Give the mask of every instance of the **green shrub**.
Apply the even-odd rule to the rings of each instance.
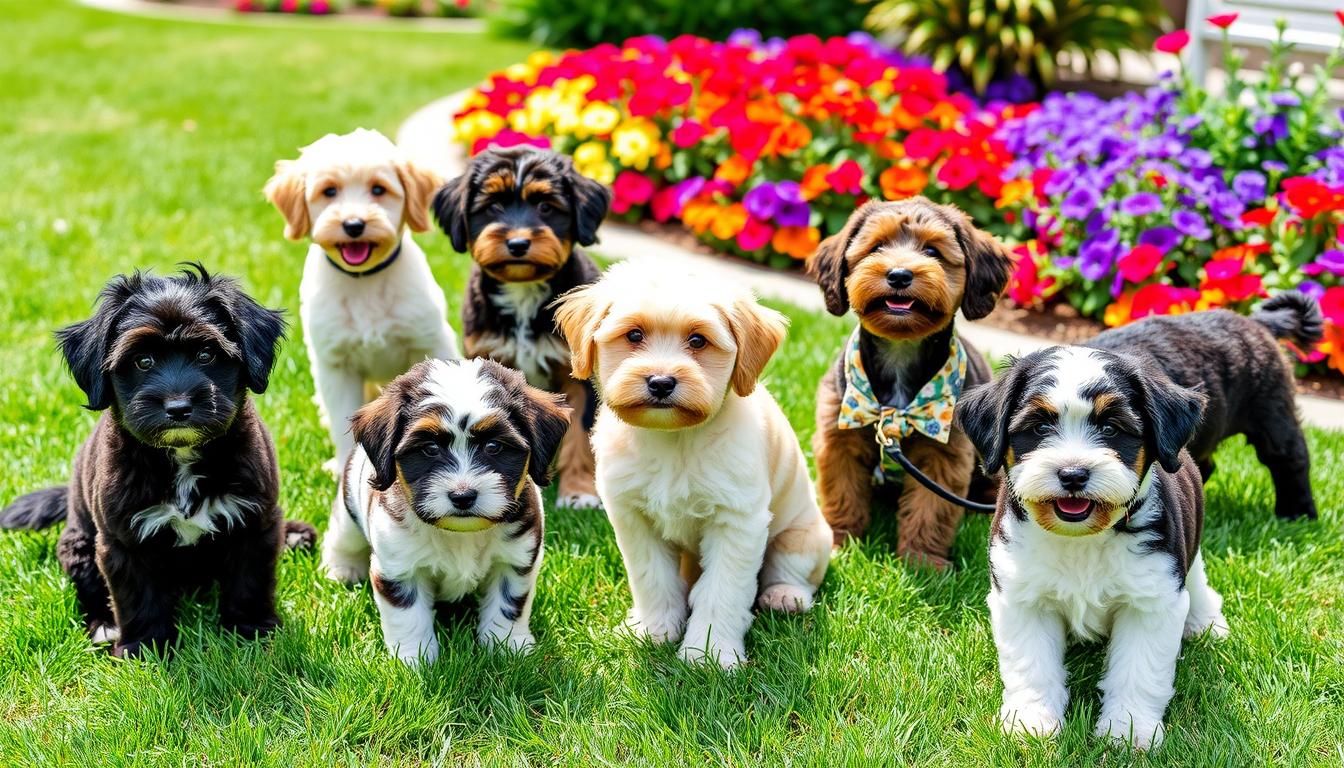
[[[1159,0],[878,0],[867,19],[870,29],[878,33],[904,36],[905,52],[930,57],[938,70],[955,66],[967,75],[980,93],[990,82],[1016,73],[1031,78],[1037,85],[1049,85],[1055,78],[1057,55],[1062,52],[1083,56],[1091,66],[1096,53],[1104,51],[1114,55],[1125,49],[1147,50],[1168,18]]]
[[[853,0],[649,0],[639,3],[604,0],[503,0],[492,21],[495,30],[507,35],[531,40],[539,44],[558,47],[586,47],[605,42],[619,43],[630,37],[651,34],[671,38],[681,34],[691,34],[722,40],[734,29],[748,27],[759,30],[765,36],[784,36],[811,33],[821,36],[845,35],[861,28],[868,7]]]

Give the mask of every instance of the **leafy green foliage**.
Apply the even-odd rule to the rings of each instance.
[[[1029,77],[1039,84],[1047,85],[1055,79],[1057,57],[1061,52],[1081,56],[1091,65],[1099,51],[1114,55],[1125,49],[1146,50],[1167,17],[1160,0],[887,0],[878,0],[866,20],[875,32],[903,35],[905,51],[931,57],[936,68],[955,66],[967,75],[980,93],[991,81],[1016,73]]]

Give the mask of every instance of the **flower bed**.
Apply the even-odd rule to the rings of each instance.
[[[946,77],[921,62],[907,60],[862,35],[822,40],[811,36],[768,40],[740,31],[721,44],[695,37],[645,38],[556,55],[544,52],[493,76],[471,93],[453,122],[453,137],[474,152],[490,145],[531,144],[573,154],[578,170],[613,187],[615,216],[680,221],[700,239],[721,250],[781,267],[797,266],[867,198],[900,199],[918,194],[958,205],[1014,244],[1021,259],[1010,288],[1011,299],[1026,306],[1061,300],[1114,326],[1143,316],[1222,306],[1245,311],[1271,291],[1297,287],[1319,297],[1328,320],[1326,340],[1314,350],[1300,350],[1303,361],[1344,371],[1344,269],[1340,211],[1344,210],[1344,128],[1321,88],[1308,91],[1283,63],[1286,47],[1276,47],[1262,82],[1250,86],[1238,79],[1239,55],[1225,46],[1233,84],[1216,98],[1174,74],[1147,91],[1107,101],[1087,94],[1051,95],[1040,105],[980,104],[949,90]],[[1158,49],[1178,52],[1189,38],[1180,33],[1158,39]]]
[[[471,12],[471,0],[223,0],[203,3],[198,0],[193,4],[230,7],[241,12],[259,12],[320,15],[357,11],[369,13],[374,12],[394,16],[465,16]],[[181,0],[164,0],[168,2],[181,2]]]

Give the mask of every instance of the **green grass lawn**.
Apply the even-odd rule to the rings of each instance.
[[[956,572],[942,575],[912,570],[895,561],[890,513],[866,542],[839,553],[810,616],[761,616],[747,639],[752,662],[734,675],[681,665],[670,648],[649,648],[612,632],[630,603],[619,552],[601,514],[552,513],[532,626],[540,645],[528,658],[493,657],[474,648],[470,617],[452,619],[443,626],[444,658],[424,673],[410,672],[385,654],[370,592],[320,580],[315,552],[286,555],[279,578],[284,629],[262,643],[220,634],[210,605],[185,610],[181,647],[169,660],[118,661],[91,647],[81,629],[74,598],[54,556],[56,531],[0,535],[0,764],[194,765],[537,764],[1054,765],[1127,764],[1133,757],[1090,738],[1102,658],[1097,646],[1070,653],[1074,698],[1066,731],[1055,744],[1003,738],[993,723],[1000,691],[985,604],[987,519],[978,516],[963,527],[955,547]],[[4,451],[0,505],[31,489],[66,481],[70,456],[94,422],[50,342],[53,328],[86,317],[99,286],[115,272],[192,260],[240,277],[258,298],[296,314],[303,245],[282,241],[280,219],[259,194],[274,161],[324,133],[366,125],[390,133],[415,108],[525,54],[523,47],[471,37],[387,31],[326,31],[319,21],[286,29],[194,25],[121,18],[55,1],[0,0],[5,36],[0,65],[0,435]],[[1286,525],[1273,520],[1269,477],[1239,439],[1219,453],[1203,547],[1211,581],[1224,595],[1233,636],[1222,644],[1196,639],[1184,648],[1165,747],[1140,763],[1183,765],[1340,765],[1344,758],[1344,433],[1309,434],[1321,521]],[[331,451],[317,418],[300,331],[294,327],[260,409],[278,444],[287,512],[322,526],[335,485],[319,466]],[[807,446],[816,381],[845,333],[846,322],[790,311],[794,331],[765,377]],[[449,297],[460,295],[466,263],[439,233],[419,236]]]

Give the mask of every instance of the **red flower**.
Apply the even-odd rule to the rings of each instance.
[[[1152,275],[1162,260],[1163,254],[1156,246],[1149,244],[1139,244],[1120,257],[1117,264],[1119,270],[1124,279],[1133,283],[1138,283]]]
[[[707,133],[705,127],[695,120],[683,120],[672,132],[672,141],[678,148],[685,149],[690,147],[699,142]]]
[[[1136,320],[1154,314],[1176,314],[1190,311],[1201,295],[1198,290],[1178,287],[1157,283],[1143,286],[1134,293],[1131,307],[1130,318]]]
[[[917,128],[909,133],[905,140],[904,145],[906,156],[915,160],[930,160],[941,154],[947,147],[949,143],[949,136],[943,132],[928,128]]]
[[[978,170],[975,162],[966,156],[960,155],[954,155],[943,162],[936,175],[938,180],[949,188],[955,190],[963,189],[975,181],[978,176]]]
[[[1238,17],[1239,13],[1228,13],[1226,14],[1221,14],[1208,17],[1207,21],[1211,24],[1222,29],[1227,29],[1231,24],[1235,22]]]
[[[1262,207],[1245,211],[1240,217],[1242,223],[1249,226],[1266,227],[1273,222],[1276,212],[1268,208]]]
[[[1179,30],[1162,35],[1157,38],[1154,44],[1155,50],[1166,53],[1177,54],[1189,44],[1190,40],[1190,36],[1188,32],[1184,30]]]
[[[1344,190],[1333,189],[1310,177],[1295,177],[1282,180],[1281,186],[1284,191],[1284,200],[1301,217],[1310,219],[1322,213],[1330,211],[1344,210]]]
[[[637,172],[630,170],[624,170],[616,178],[612,186],[613,199],[610,207],[612,211],[619,214],[624,213],[634,206],[646,204],[652,197],[654,193],[654,184],[649,178]]]
[[[1342,25],[1344,25],[1344,10],[1336,10],[1334,13]]]
[[[826,180],[834,191],[844,194],[858,195],[862,193],[861,182],[863,178],[863,169],[855,160],[848,160],[825,176]]]

